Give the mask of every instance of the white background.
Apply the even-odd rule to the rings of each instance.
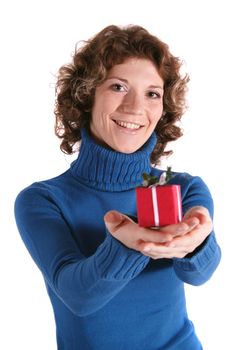
[[[220,266],[210,281],[199,287],[187,287],[187,303],[190,317],[194,321],[197,332],[203,343],[205,350],[233,349],[232,330],[232,241],[232,152],[233,148],[232,135],[232,91],[233,74],[232,33],[233,27],[230,6],[231,1],[188,1],[144,0],[92,1],[53,0],[41,1],[26,0],[4,1],[0,4],[0,69],[0,102],[1,118],[0,144],[1,154],[0,209],[0,249],[1,287],[0,310],[1,328],[0,349],[49,350],[56,350],[53,314],[40,272],[33,263],[20,238],[15,225],[13,213],[13,203],[18,192],[30,183],[55,176],[68,168],[70,160],[59,151],[59,143],[53,133],[54,121],[53,111],[54,105],[54,77],[59,67],[70,60],[76,41],[87,39],[109,24],[140,24],[169,44],[171,51],[185,61],[185,69],[191,76],[189,95],[189,110],[183,119],[184,137],[171,146],[175,151],[175,155],[169,158],[167,162],[175,170],[189,172],[194,175],[200,175],[209,186],[215,201],[215,229],[223,254]]]

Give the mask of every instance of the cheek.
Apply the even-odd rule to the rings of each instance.
[[[92,115],[91,122],[97,126],[98,126],[100,122],[101,124],[102,115],[103,113],[101,104],[98,102],[99,103],[95,103],[92,110]]]
[[[95,119],[101,119],[108,115],[113,111],[114,105],[110,100],[104,99],[102,99],[102,98],[98,100],[98,104],[97,102],[93,107],[93,109],[92,114]]]
[[[156,125],[158,123],[162,116],[163,110],[163,108],[158,108],[160,109],[157,109],[154,111],[150,113],[150,120],[153,125]]]
[[[163,102],[161,101],[158,105],[156,109],[157,110],[157,114],[160,118],[163,112]]]

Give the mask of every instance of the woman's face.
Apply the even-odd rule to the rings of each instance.
[[[94,105],[92,111],[92,117],[90,127],[93,137],[100,143],[122,153],[132,153],[136,151],[146,142],[153,132],[163,112],[163,81],[153,63],[149,59],[129,58],[121,64],[114,66],[108,73],[106,80],[96,89]]]

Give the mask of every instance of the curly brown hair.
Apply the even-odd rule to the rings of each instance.
[[[185,95],[189,78],[187,74],[182,77],[180,70],[182,63],[179,58],[174,56],[170,53],[168,45],[156,37],[150,34],[147,30],[142,27],[134,25],[123,27],[109,25],[92,38],[87,41],[83,42],[81,46],[77,46],[74,53],[72,63],[62,66],[58,72],[56,87],[56,94],[55,113],[56,119],[55,128],[55,132],[58,137],[62,139],[60,147],[63,152],[71,155],[74,151],[74,145],[81,140],[81,127],[90,125],[92,107],[93,106],[96,87],[100,85],[106,78],[108,72],[114,65],[123,63],[127,58],[137,57],[151,60],[155,65],[164,82],[163,113],[162,117],[157,124],[155,130],[157,137],[157,143],[151,155],[151,163],[155,165],[159,163],[161,156],[168,156],[173,152],[165,150],[167,143],[175,140],[182,136],[182,129],[176,124],[180,120],[186,109]]]

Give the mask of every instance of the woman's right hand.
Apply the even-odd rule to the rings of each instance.
[[[163,230],[157,229],[147,228],[141,227],[131,219],[127,216],[119,212],[115,211],[110,211],[105,214],[104,218],[105,224],[110,234],[122,243],[127,247],[138,251],[147,256],[151,256],[146,249],[148,243],[152,243],[158,247],[158,253],[155,255],[153,255],[153,259],[165,258],[172,257],[173,253],[172,254],[173,249],[165,246],[172,241],[174,237],[182,236],[191,231],[196,226],[199,224],[199,220],[191,219],[177,224],[169,225],[162,229]]]

